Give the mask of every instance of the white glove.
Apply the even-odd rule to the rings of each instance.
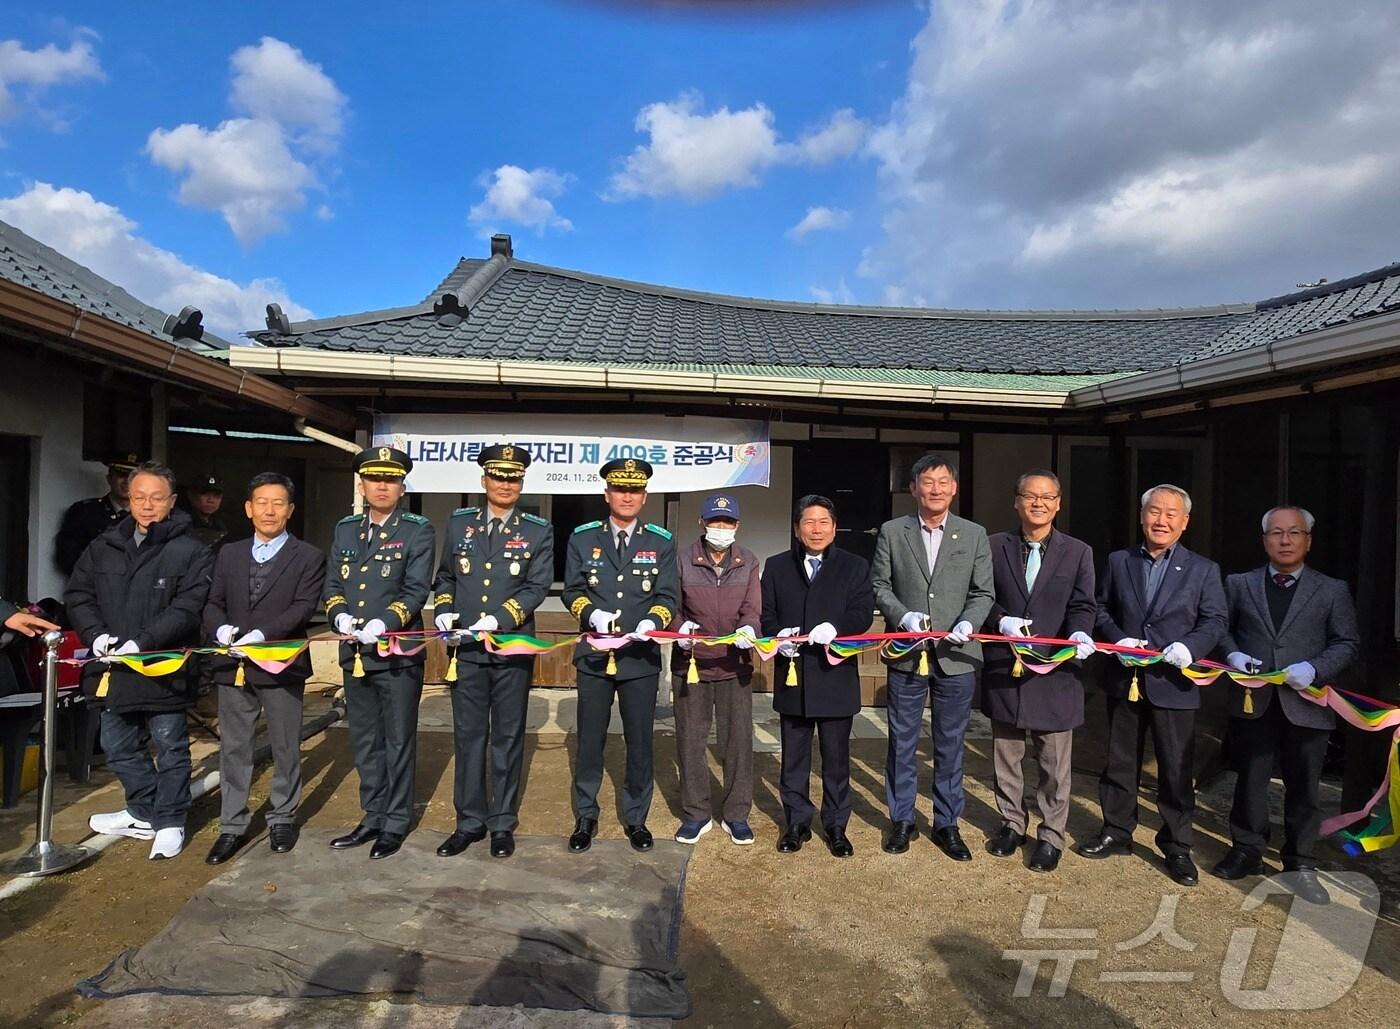
[[[496,632],[499,628],[499,623],[497,618],[493,615],[486,615],[481,617],[467,629],[471,632]]]
[[[216,642],[226,647],[231,645],[236,635],[239,631],[239,627],[228,624],[223,624],[216,629],[215,636]]]
[[[117,657],[140,653],[140,648],[135,640],[128,640],[119,647],[109,652],[108,657]]]
[[[683,635],[694,635],[700,627],[695,621],[686,620],[676,631]],[[684,650],[690,651],[694,645],[694,641],[684,640],[679,639],[674,642]]]
[[[1092,656],[1096,651],[1094,642],[1088,634],[1082,631],[1076,631],[1069,636],[1070,640],[1076,644],[1076,658],[1082,661]]]
[[[90,649],[91,656],[99,658],[106,656],[111,649],[118,643],[117,637],[107,634],[102,634],[95,639]]]
[[[755,629],[747,625],[739,627],[736,631],[736,638],[733,644],[737,649],[744,650],[752,649],[757,638]]]
[[[974,629],[970,622],[963,620],[954,625],[948,632],[945,638],[950,642],[957,644],[965,644],[969,642]]]
[[[650,632],[654,631],[658,628],[657,624],[651,619],[643,619],[638,624],[634,630],[628,634],[629,639],[639,642],[646,642],[650,638],[646,635]]]
[[[778,653],[785,657],[791,658],[797,656],[800,648],[800,644],[794,643],[784,643],[779,645],[778,649]],[[782,629],[776,634],[777,638],[784,638],[796,635],[800,632],[800,627],[795,626]]]
[[[440,631],[446,632],[452,630],[460,617],[458,613],[454,612],[446,612],[435,616],[434,621],[435,627]]]
[[[998,632],[1004,636],[1030,636],[1029,630],[1032,623],[1031,619],[1018,618],[1010,616],[1003,616],[998,623]]]
[[[342,612],[335,617],[334,622],[334,629],[337,635],[344,636],[352,635],[354,631],[354,617],[348,613]]]
[[[1228,654],[1226,662],[1232,669],[1249,674],[1262,670],[1262,661],[1240,651],[1233,651]]]
[[[381,619],[376,618],[371,620],[361,629],[353,633],[362,645],[374,645],[387,629],[386,623]]]
[[[616,616],[611,612],[605,611],[599,608],[590,613],[589,623],[590,628],[594,633],[607,634],[615,632]]]
[[[1149,641],[1128,637],[1119,640],[1116,645],[1121,647],[1142,648],[1146,648],[1150,646]],[[1126,666],[1129,666],[1129,661],[1135,655],[1129,655],[1117,654],[1118,661]]]
[[[1299,662],[1288,666],[1285,670],[1285,683],[1296,690],[1303,690],[1312,685],[1316,676],[1316,670],[1310,662]]]
[[[929,617],[925,613],[910,610],[901,620],[899,624],[900,631],[907,632],[920,632],[927,631],[929,627]]]
[[[809,642],[821,646],[825,646],[831,643],[837,637],[837,628],[829,622],[823,622],[812,628],[808,634]]]
[[[1163,652],[1163,661],[1179,669],[1183,669],[1190,665],[1193,659],[1189,650],[1179,642],[1173,642],[1166,647]]]
[[[265,642],[265,634],[260,630],[255,629],[250,631],[232,643],[230,647],[230,652],[238,657],[242,657],[246,656],[239,648],[244,645],[250,645]]]

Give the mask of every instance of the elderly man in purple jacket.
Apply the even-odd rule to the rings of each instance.
[[[1029,740],[1039,771],[1037,802],[1041,820],[1029,867],[1042,873],[1055,870],[1063,850],[1071,789],[1071,749],[1073,730],[1084,722],[1084,688],[1078,661],[1063,664],[1046,674],[1027,674],[1008,646],[986,648],[983,678],[982,711],[992,720],[994,788],[1004,825],[987,843],[988,853],[1008,858],[1028,841],[1022,765]],[[1035,470],[1021,475],[1016,485],[1014,507],[1020,522],[1019,530],[990,536],[996,598],[986,622],[986,631],[1008,636],[1040,636],[1072,639],[1077,645],[1076,659],[1082,660],[1095,653],[1091,635],[1097,612],[1092,548],[1052,527],[1061,504],[1061,482],[1051,471]]]
[[[718,494],[705,499],[700,518],[702,534],[688,549],[677,549],[680,634],[715,636],[737,631],[740,638],[731,646],[678,641],[672,653],[673,686],[683,821],[674,839],[692,845],[713,826],[706,745],[713,719],[724,783],[721,824],[734,845],[751,845],[755,838],[747,820],[752,806],[752,648],[762,613],[760,567],[754,553],[735,542],[740,520],[739,504],[732,495]]]

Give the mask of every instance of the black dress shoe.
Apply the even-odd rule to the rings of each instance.
[[[641,852],[652,850],[653,845],[653,836],[645,825],[627,825],[624,831],[634,850]]]
[[[361,846],[379,839],[381,830],[369,827],[362,823],[355,827],[350,833],[336,838],[331,841],[330,846],[336,849],[347,849]]]
[[[1102,833],[1093,839],[1080,845],[1076,850],[1081,856],[1092,859],[1101,859],[1116,855],[1126,855],[1132,853],[1132,846],[1130,841],[1120,839],[1108,833]]]
[[[784,853],[794,853],[800,851],[803,844],[811,839],[812,834],[809,826],[802,826],[798,827],[789,827],[782,835],[777,844],[777,851]]]
[[[902,854],[908,851],[911,838],[917,835],[917,826],[911,822],[895,822],[889,835],[882,845],[882,849],[887,853],[894,854]]]
[[[1286,871],[1282,879],[1286,886],[1298,897],[1315,905],[1326,905],[1330,903],[1330,894],[1318,878],[1315,870],[1310,868],[1301,868]]]
[[[826,832],[826,838],[828,849],[833,856],[839,858],[853,857],[854,849],[843,828],[834,828]]]
[[[453,857],[465,851],[470,844],[483,840],[486,835],[485,828],[471,831],[455,830],[436,850],[436,854],[441,857]]]
[[[1168,875],[1179,884],[1187,886],[1196,886],[1199,880],[1197,868],[1187,853],[1179,853],[1166,857],[1166,867]]]
[[[1225,880],[1237,880],[1245,877],[1263,874],[1264,868],[1262,860],[1259,856],[1233,846],[1223,859],[1212,867],[1211,874]]]
[[[1061,857],[1061,850],[1043,840],[1039,840],[1033,852],[1028,867],[1034,871],[1046,873],[1053,872],[1057,867]]]
[[[956,826],[949,826],[941,829],[935,829],[931,834],[932,841],[948,856],[954,860],[964,862],[973,860],[971,852],[963,840]]]
[[[385,858],[398,852],[404,841],[405,835],[396,833],[382,832],[371,849],[370,858],[374,860]]]
[[[217,838],[210,850],[205,860],[207,864],[214,865],[222,864],[233,856],[245,841],[243,836],[230,833],[222,833]]]
[[[1008,825],[1003,825],[995,835],[986,843],[986,851],[996,857],[1008,857],[1015,853],[1018,849],[1026,844],[1027,838],[1025,834],[1017,832]]]
[[[493,858],[507,858],[516,851],[512,831],[496,831],[491,833],[490,854]]]
[[[578,853],[588,850],[591,845],[592,838],[597,832],[598,824],[595,818],[579,817],[576,822],[574,830],[568,841],[568,848],[571,852]]]
[[[271,850],[276,853],[286,853],[292,851],[299,839],[299,827],[292,823],[280,823],[271,826],[269,830]]]

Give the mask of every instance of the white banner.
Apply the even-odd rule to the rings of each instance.
[[[405,483],[409,491],[428,493],[466,493],[480,491],[481,468],[475,461],[483,447],[508,442],[528,449],[533,460],[526,474],[524,492],[540,494],[596,494],[604,488],[598,471],[604,463],[617,458],[641,458],[651,463],[655,472],[648,488],[653,492],[700,492],[742,485],[769,485],[770,468],[769,432],[767,422],[700,417],[539,415],[380,414],[375,417],[373,444],[392,445],[408,453],[415,464]]]

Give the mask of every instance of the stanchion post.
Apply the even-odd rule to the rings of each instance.
[[[3,871],[11,875],[42,876],[64,871],[87,859],[91,852],[83,846],[56,844],[51,839],[53,807],[53,781],[55,754],[58,648],[63,638],[60,631],[50,631],[43,636],[45,651],[43,707],[43,738],[38,810],[35,842],[26,853],[3,866]]]

